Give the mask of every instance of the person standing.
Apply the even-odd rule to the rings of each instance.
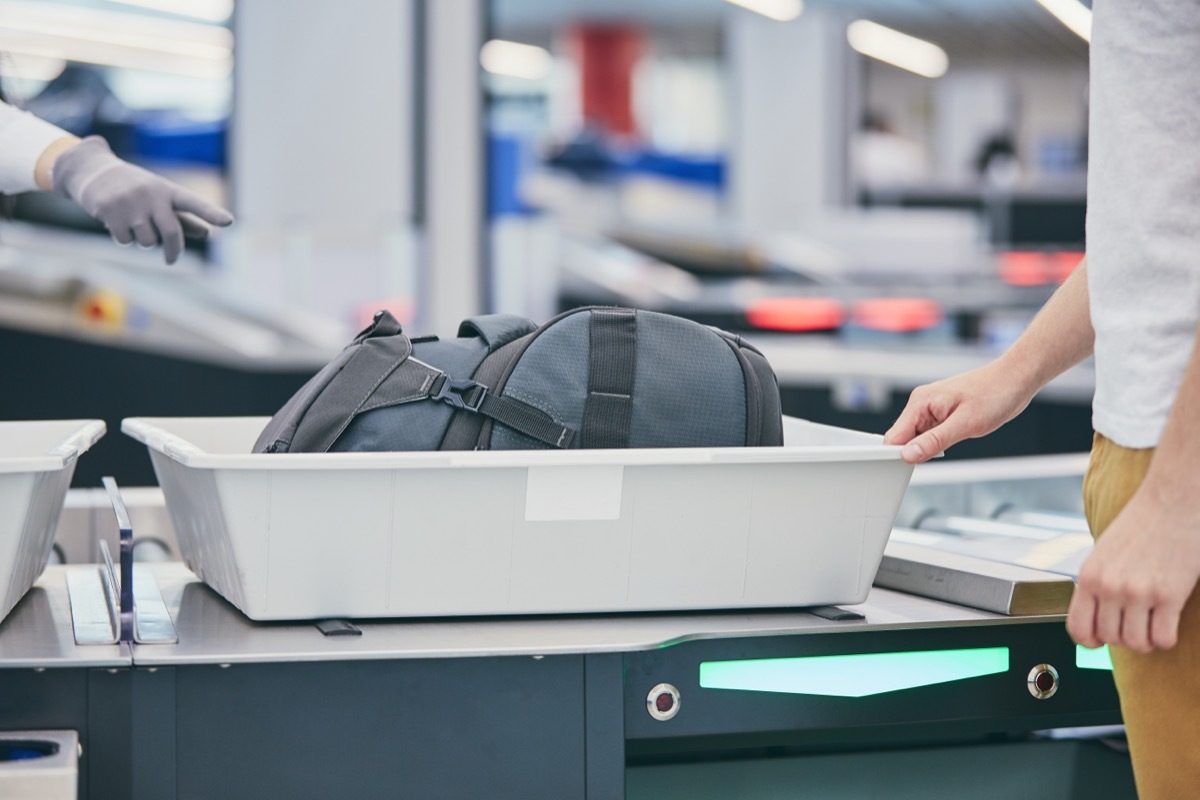
[[[1200,4],[1190,0],[1094,0],[1091,51],[1090,145],[1086,258],[1006,354],[978,370],[917,388],[884,441],[901,445],[905,461],[920,462],[962,440],[987,434],[1017,415],[1049,380],[1094,352],[1096,385],[1093,407],[1094,446],[1084,484],[1084,506],[1097,543],[1081,570],[1066,622],[1071,637],[1084,646],[1110,645],[1139,795],[1143,800],[1200,797],[1200,597],[1195,590],[1200,573],[1200,348],[1197,343],[1200,314],[1200,151],[1194,141],[1200,126],[1200,81],[1194,65],[1200,56]]]
[[[203,238],[210,233],[209,225],[226,226],[234,220],[228,211],[212,204],[187,189],[117,157],[103,138],[93,135],[82,140],[37,117],[0,101],[0,193],[11,194],[37,190],[58,192],[79,204],[87,214],[103,223],[119,244],[137,243],[145,247],[162,246],[166,263],[174,263],[183,249],[185,236]]]

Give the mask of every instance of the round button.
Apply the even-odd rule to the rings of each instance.
[[[678,713],[680,706],[680,694],[676,687],[668,683],[660,683],[653,687],[647,695],[647,710],[654,719],[661,721],[666,721],[672,718]]]
[[[1059,686],[1059,674],[1053,666],[1048,664],[1039,664],[1031,669],[1027,678],[1027,687],[1031,695],[1040,700],[1048,699],[1056,693]]]

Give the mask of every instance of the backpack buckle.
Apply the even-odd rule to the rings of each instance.
[[[453,379],[447,376],[431,399],[445,402],[455,408],[478,412],[481,405],[487,394],[487,387],[472,380]],[[470,397],[471,391],[477,387],[480,391]]]

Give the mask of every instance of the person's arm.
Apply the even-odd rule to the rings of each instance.
[[[183,250],[185,236],[203,238],[210,233],[209,225],[225,226],[233,221],[231,214],[178,185],[116,157],[103,139],[93,136],[82,140],[28,113],[0,101],[0,192],[15,193],[34,190],[57,191],[79,204],[85,212],[105,225],[119,244],[136,242],[147,247],[162,244],[166,263],[173,263]]]
[[[1085,259],[1058,289],[1015,343],[1002,356],[981,368],[915,389],[898,419],[885,435],[886,444],[903,444],[902,457],[911,464],[925,461],[960,441],[990,433],[1019,414],[1046,383],[1091,354],[1094,344],[1094,335],[1090,315]]]
[[[50,188],[49,170],[54,158],[47,158],[48,151],[53,157],[78,140],[67,132],[27,112],[0,101],[0,193],[13,194]]]
[[[1089,648],[1112,643],[1142,652],[1175,646],[1181,611],[1200,579],[1200,329],[1165,428],[1142,484],[1102,535],[1081,570],[1068,615],[1068,630],[1077,642]]]

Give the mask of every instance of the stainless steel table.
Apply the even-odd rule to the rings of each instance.
[[[70,570],[95,569],[95,565],[79,567],[50,566],[0,626],[0,729],[12,731],[75,730],[81,743],[79,798],[128,797],[132,790],[132,760],[129,745],[132,733],[131,700],[132,657],[128,644],[76,645],[66,577]]]
[[[757,612],[352,622],[358,635],[326,635],[312,623],[254,623],[175,562],[151,568],[180,636],[177,644],[133,645],[133,714],[141,722],[131,746],[143,797],[331,796],[625,798],[629,771],[695,762],[838,750],[873,752],[903,746],[964,746],[1023,737],[1034,730],[1119,722],[1115,695],[1108,673],[1079,669],[1061,615],[1009,617],[877,588],[863,605],[844,610],[861,613],[862,619],[830,620],[801,609]],[[763,690],[752,673],[762,665],[801,665],[805,683]],[[1057,676],[1052,696],[1037,699],[1028,688],[1031,669],[1052,664]],[[865,675],[888,678],[880,688],[864,677],[847,690],[838,676],[866,665]],[[735,673],[705,685],[713,664]],[[739,685],[739,669],[751,676]]]

